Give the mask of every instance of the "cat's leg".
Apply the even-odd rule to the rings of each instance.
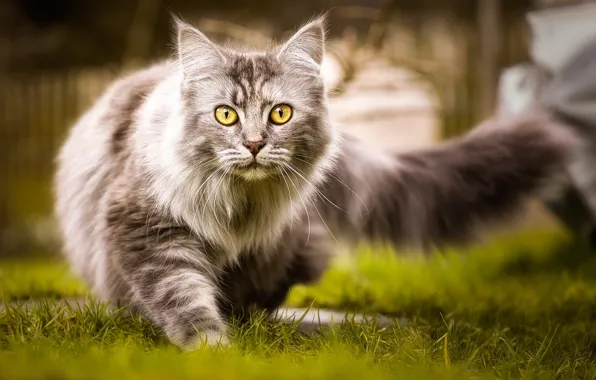
[[[226,342],[226,325],[217,304],[218,291],[217,280],[218,270],[211,259],[215,254],[212,247],[202,241],[188,230],[158,212],[149,212],[151,208],[129,200],[113,201],[108,210],[105,233],[111,270],[116,271],[128,290],[127,300],[133,310],[138,310],[157,326],[163,329],[170,341],[185,350],[195,349],[204,344],[212,345]]]
[[[226,269],[221,281],[223,292],[222,305],[227,315],[246,317],[251,310],[263,310],[272,313],[284,302],[289,291],[296,284],[309,284],[317,282],[328,268],[332,253],[332,245],[327,231],[321,223],[317,223],[313,220],[310,225],[304,223],[287,230],[283,237],[277,245],[268,249],[251,251],[242,256],[239,263]]]
[[[217,301],[218,289],[209,264],[199,258],[204,253],[190,247],[192,242],[184,244],[169,244],[140,252],[129,250],[123,250],[112,256],[119,271],[130,289],[130,301],[132,307],[139,310],[154,323],[163,329],[170,341],[185,350],[197,349],[203,344],[212,345],[227,342],[226,333],[226,326],[218,308]]]

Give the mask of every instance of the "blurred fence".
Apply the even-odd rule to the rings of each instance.
[[[20,240],[33,238],[26,235],[18,236],[13,227],[33,226],[49,216],[52,209],[51,181],[54,167],[54,158],[66,132],[70,126],[86,109],[116,75],[114,71],[103,69],[86,70],[18,76],[0,79],[0,163],[0,233],[2,249],[15,248],[32,243]]]
[[[41,223],[51,215],[52,205],[51,181],[54,167],[54,158],[67,130],[102,91],[118,74],[117,70],[101,68],[51,73],[33,73],[0,78],[0,257],[8,251],[23,252],[29,249],[35,239],[43,241],[44,237],[31,238],[31,231],[43,232],[48,224]],[[416,23],[403,19],[393,19],[386,29],[383,47],[372,52],[390,60],[396,66],[405,67],[417,73],[418,77],[432,87],[439,102],[436,112],[442,138],[462,133],[479,120],[478,59],[483,44],[472,25],[460,25],[444,15],[434,19],[427,17]],[[527,56],[526,45],[527,33],[522,16],[515,15],[504,20],[507,24],[501,36],[500,67],[518,62]],[[354,71],[359,70],[358,53],[364,47],[361,42],[356,50],[344,50],[344,60],[350,60]]]

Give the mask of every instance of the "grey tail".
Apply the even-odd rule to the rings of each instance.
[[[446,142],[430,149],[398,154],[379,152],[349,137],[343,139],[342,154],[334,170],[319,189],[323,195],[317,203],[321,216],[334,235],[354,240],[364,239],[375,242],[390,243],[396,246],[405,245],[427,249],[448,244],[468,243],[484,225],[504,222],[516,215],[531,197],[544,197],[552,187],[566,181],[565,169],[577,140],[567,126],[559,124],[544,114],[533,113],[511,118],[491,119],[461,137]]]

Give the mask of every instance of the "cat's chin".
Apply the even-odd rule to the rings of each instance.
[[[248,181],[261,181],[270,177],[270,170],[262,167],[251,167],[245,169],[239,170],[235,173],[240,177]]]

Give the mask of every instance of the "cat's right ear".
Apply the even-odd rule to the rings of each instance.
[[[216,45],[197,29],[179,19],[175,19],[177,34],[177,41],[178,59],[185,79],[192,78],[194,80],[209,77],[213,70],[222,66],[225,62],[225,58]]]
[[[325,33],[327,18],[326,14],[312,21],[304,26],[289,39],[281,48],[278,54],[278,58],[282,59],[291,65],[296,66],[303,67],[320,72],[325,49]]]

